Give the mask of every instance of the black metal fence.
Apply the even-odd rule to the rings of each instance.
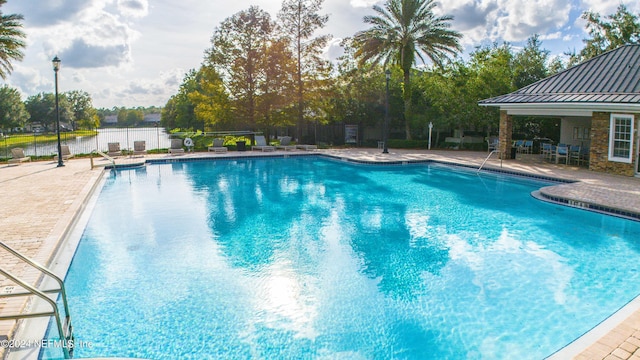
[[[108,144],[118,142],[123,151],[132,150],[134,141],[145,140],[146,150],[151,151],[155,149],[167,149],[170,145],[169,135],[162,127],[151,127],[149,128],[110,128],[98,129],[94,132],[60,132],[61,143],[68,146],[73,155],[88,154],[96,150],[104,152],[108,151]],[[37,157],[50,157],[57,153],[57,139],[55,133],[31,133],[27,134],[6,134],[0,138],[0,158],[5,160],[11,157],[11,148],[22,148],[26,156]]]

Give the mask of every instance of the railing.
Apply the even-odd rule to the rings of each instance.
[[[489,154],[482,163],[478,169],[476,173],[478,174],[481,170],[485,164],[493,154],[499,152],[499,150],[494,150],[489,153]],[[500,157],[501,162],[500,163],[501,168],[502,166],[502,157]]]
[[[147,150],[166,149],[170,146],[169,134],[161,127],[149,127],[147,128],[103,128],[80,132],[60,132],[61,144],[69,146],[70,152],[75,155],[84,154],[89,154],[95,149],[104,152],[108,151],[108,143],[119,142],[123,151],[134,150],[134,141],[145,140]],[[48,157],[57,154],[57,141],[55,132],[46,134],[40,133],[13,133],[0,136],[0,161],[11,158],[11,149],[18,147],[23,148],[25,155],[32,157]]]
[[[98,150],[93,150],[91,153],[90,159],[90,163],[91,169],[93,169],[98,166],[109,166],[107,165],[96,165],[93,160],[94,156],[92,155],[96,154],[99,155],[103,158],[110,162],[111,166],[115,167],[115,159],[104,153]]]
[[[51,311],[45,312],[24,313],[5,315],[0,316],[0,320],[16,320],[25,318],[46,317],[54,317],[59,337],[63,344],[62,348],[65,360],[72,358],[73,352],[73,329],[63,280],[44,267],[0,241],[0,247],[4,248],[5,250],[43,274],[48,276],[58,283],[58,288],[44,290],[40,290],[24,281],[15,275],[6,270],[0,268],[0,273],[24,289],[26,291],[14,292],[9,292],[0,294],[0,298],[5,298],[31,296],[35,296],[47,302],[51,307]],[[58,306],[55,300],[46,294],[60,294],[64,309],[64,314],[65,320],[63,326]]]

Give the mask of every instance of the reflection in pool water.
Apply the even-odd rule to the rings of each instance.
[[[249,358],[509,358],[543,358],[582,334],[638,294],[638,261],[620,262],[620,253],[630,260],[639,256],[640,223],[540,202],[530,197],[530,192],[546,184],[520,179],[485,176],[435,165],[365,166],[307,157],[180,162],[120,171],[106,181],[66,280],[78,340],[90,341],[94,347],[76,349],[76,357],[110,356],[158,359]]]

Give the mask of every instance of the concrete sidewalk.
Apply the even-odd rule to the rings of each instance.
[[[76,217],[82,210],[103,172],[102,168],[90,169],[90,160],[85,158],[66,161],[64,167],[58,168],[56,162],[32,162],[14,166],[0,165],[0,197],[2,216],[0,220],[0,240],[42,264],[48,266]],[[486,164],[485,168],[505,170],[569,180],[577,182],[546,187],[542,191],[549,195],[582,203],[597,204],[610,208],[640,214],[640,179],[597,173],[575,166],[559,165],[542,162],[538,155],[518,155],[519,159],[501,161],[492,157]],[[378,149],[336,149],[330,150],[263,153],[253,152],[216,154],[212,153],[193,153],[180,156],[158,155],[148,155],[143,158],[119,158],[116,163],[140,162],[149,159],[203,157],[220,158],[240,155],[244,156],[285,155],[318,153],[360,161],[373,162],[433,160],[479,167],[488,154],[483,152],[404,150],[391,149],[389,154],[382,154]],[[640,312],[636,312],[575,358],[581,359],[613,359],[640,358]],[[30,271],[4,251],[0,251],[0,263],[2,268],[35,283],[39,274]],[[22,299],[15,298],[10,300],[0,299],[0,315],[22,311],[27,303]],[[0,339],[12,339],[15,326],[15,321],[0,321]],[[13,284],[0,276],[0,293],[10,291]],[[0,348],[0,359],[4,349]]]

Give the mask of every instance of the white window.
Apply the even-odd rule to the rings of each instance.
[[[610,132],[609,153],[608,160],[612,161],[628,163],[632,163],[632,152],[634,119],[634,115],[620,114],[611,114],[610,123]]]

